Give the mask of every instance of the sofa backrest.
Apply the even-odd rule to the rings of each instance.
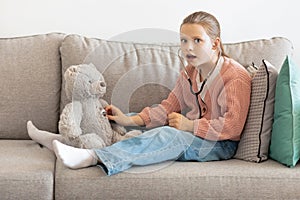
[[[26,128],[26,122],[31,119],[38,128],[52,132],[57,132],[58,123],[60,111],[68,101],[64,91],[64,82],[62,75],[69,66],[84,63],[94,63],[99,71],[103,73],[107,83],[107,92],[103,99],[118,106],[125,112],[139,112],[142,108],[158,103],[167,96],[173,87],[181,69],[181,63],[178,57],[178,44],[149,44],[118,42],[85,37],[77,35],[68,35],[56,33],[13,38],[0,38],[0,139],[29,139]],[[286,55],[291,55],[293,48],[291,42],[284,38],[277,37],[265,40],[259,40],[237,43],[225,44],[225,51],[233,58],[245,66],[254,62],[259,66],[262,59],[266,59],[279,69]]]
[[[138,112],[144,107],[159,103],[167,96],[174,86],[177,78],[181,69],[181,63],[178,57],[179,44],[150,44],[132,43],[109,41],[93,38],[89,38],[77,35],[68,35],[64,40],[61,47],[62,67],[63,73],[69,66],[84,63],[93,63],[104,76],[107,83],[107,92],[104,99],[120,108],[125,112]],[[227,44],[224,45],[225,50],[229,56],[235,59],[243,65],[248,66],[253,62],[260,67],[262,59],[266,59],[279,69],[286,56],[292,54],[293,47],[290,41],[284,38],[277,37],[275,38]],[[64,80],[62,80],[62,90],[61,109],[68,101],[64,92]]]
[[[113,104],[118,106],[125,112],[132,111],[137,112],[146,105],[150,105],[158,103],[158,99],[165,98],[174,85],[180,68],[180,64],[177,54],[178,45],[166,45],[144,44],[107,41],[99,39],[88,38],[77,35],[69,35],[64,40],[61,47],[62,67],[63,73],[69,66],[84,63],[93,63],[104,76],[107,84],[107,91],[104,99]],[[62,100],[61,109],[68,101],[65,94],[62,90]],[[64,89],[64,79],[62,86]]]
[[[26,124],[27,120],[32,120],[39,128],[53,132],[57,132],[57,123],[59,115],[59,108],[61,88],[61,65],[59,52],[59,48],[65,34],[59,34],[53,33],[51,34],[46,34],[33,36],[12,38],[1,38],[0,41],[0,139],[28,139]]]
[[[287,39],[282,37],[275,37],[270,39],[264,39],[248,41],[233,43],[228,43],[224,45],[224,49],[227,54],[231,57],[236,60],[244,66],[249,66],[253,61],[259,67],[262,63],[262,59],[268,60],[272,65],[278,69],[279,71],[287,55],[292,55],[293,51],[293,46],[291,42]]]

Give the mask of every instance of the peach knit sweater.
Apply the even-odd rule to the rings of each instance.
[[[208,79],[201,94],[198,96],[198,100],[201,106],[202,114],[203,112],[202,118],[199,119],[199,109],[196,103],[196,97],[191,93],[189,83],[186,76],[183,71],[177,80],[175,87],[169,95],[167,99],[163,100],[158,106],[152,108],[148,107],[145,108],[138,114],[144,121],[147,127],[154,127],[168,124],[167,115],[173,112],[183,113],[189,120],[194,120],[194,135],[209,140],[219,141],[220,140],[231,140],[236,141],[240,140],[240,136],[246,120],[250,102],[251,84],[251,79],[247,71],[238,63],[232,59],[226,57],[222,57],[222,62],[214,70]],[[196,79],[199,78],[199,73],[197,69],[189,65],[187,68],[188,73],[192,81],[194,92],[199,91]],[[204,104],[201,100],[200,95],[204,101]]]

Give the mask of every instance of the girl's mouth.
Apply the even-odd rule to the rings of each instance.
[[[196,56],[191,54],[187,54],[186,57],[188,60],[195,59],[196,57]]]

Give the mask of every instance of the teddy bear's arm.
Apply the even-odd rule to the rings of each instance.
[[[82,133],[82,129],[81,131],[80,125],[82,118],[82,106],[80,102],[73,102],[68,104],[67,104],[63,110],[61,116],[60,115],[59,128],[59,132],[66,138],[75,138],[81,135]]]
[[[122,126],[112,121],[110,121],[110,124],[113,130],[114,131],[119,135],[124,136],[126,133],[126,129]],[[109,105],[104,99],[99,99],[100,102],[103,108],[104,108]]]
[[[99,99],[100,102],[103,108],[104,108],[110,104],[106,103],[108,102],[103,99]]]
[[[112,121],[110,121],[111,128],[113,129],[114,133],[113,135],[120,136],[118,135],[123,136],[127,133],[125,132],[127,132],[125,128],[122,126]],[[100,103],[102,106],[104,108],[109,105],[104,99],[99,99]]]

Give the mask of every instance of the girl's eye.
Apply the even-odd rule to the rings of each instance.
[[[181,43],[186,43],[188,41],[185,39],[181,39]]]
[[[195,39],[194,40],[195,43],[200,43],[201,41],[201,39],[197,38]]]

